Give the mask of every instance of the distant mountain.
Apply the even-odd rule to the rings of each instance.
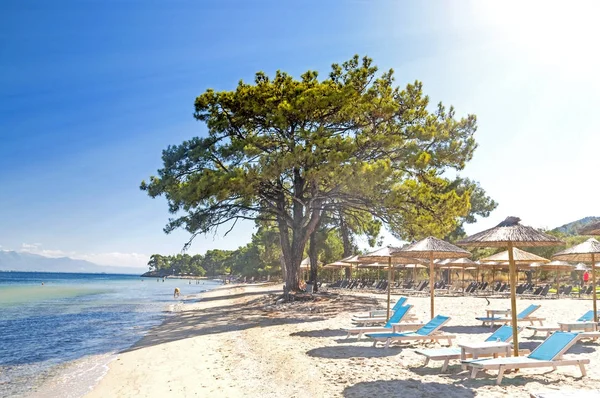
[[[569,235],[578,235],[580,230],[593,222],[600,221],[600,217],[589,216],[576,221],[574,221],[554,229],[552,230],[559,232]]]
[[[88,261],[74,259],[66,257],[56,258],[51,258],[29,253],[10,251],[0,251],[0,271],[27,271],[50,272],[65,272],[88,273],[140,274],[146,271],[146,269],[137,267],[128,267],[106,266],[95,264]]]

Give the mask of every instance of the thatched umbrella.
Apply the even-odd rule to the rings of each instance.
[[[517,246],[526,247],[551,246],[563,244],[560,240],[556,238],[541,232],[531,227],[521,225],[519,217],[509,217],[495,227],[478,233],[464,239],[458,242],[459,245],[469,247],[507,247],[508,251],[511,300],[511,312],[513,332],[514,356],[519,356],[516,299],[516,277],[517,271],[513,254],[513,248]]]
[[[513,259],[516,264],[522,264],[541,263],[550,262],[550,260],[526,251],[519,249],[515,247],[513,250]],[[479,260],[482,262],[509,262],[509,252],[507,249],[506,251],[500,252]]]
[[[470,257],[471,253],[463,249],[442,240],[432,237],[428,237],[419,241],[406,246],[400,250],[403,256],[417,258],[424,258],[429,259],[430,281],[430,296],[431,318],[435,318],[434,307],[434,259],[444,259],[453,258]]]
[[[564,260],[591,262],[592,272],[593,300],[593,304],[594,318],[595,322],[598,322],[597,309],[597,303],[595,266],[596,256],[600,257],[600,242],[593,238],[591,238],[584,242],[564,250],[553,255],[553,259]]]
[[[390,299],[391,293],[392,271],[393,270],[392,263],[392,258],[396,264],[405,264],[414,263],[414,260],[404,257],[399,248],[389,246],[377,250],[364,255],[358,255],[358,261],[364,263],[383,262],[387,262],[388,266],[388,274],[387,297],[387,307],[386,318],[389,319],[390,315]]]
[[[559,296],[559,284],[558,275],[560,271],[571,271],[574,269],[574,265],[565,261],[555,260],[550,262],[544,263],[540,263],[542,262],[531,264],[531,267],[534,268],[554,270],[556,274],[555,277],[555,281],[557,286],[557,290],[556,295]]]
[[[461,269],[462,275],[462,290],[464,294],[464,271],[467,269],[476,269],[478,263],[475,262],[467,258],[459,258],[457,259],[449,259],[445,260],[441,268],[451,267],[454,269]]]

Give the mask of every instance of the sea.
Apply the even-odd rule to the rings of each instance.
[[[26,272],[0,272],[0,397],[26,397],[30,396],[72,398],[83,396],[99,381],[118,352],[131,346],[153,327],[160,324],[183,299],[173,297],[174,288],[179,287],[183,296],[195,295],[214,288],[220,284],[216,281],[200,280],[142,278],[134,275],[58,273]]]

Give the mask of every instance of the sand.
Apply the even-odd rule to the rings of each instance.
[[[552,369],[525,370],[507,374],[501,386],[495,386],[496,372],[481,373],[477,379],[470,379],[457,362],[452,362],[447,374],[440,373],[441,362],[432,362],[423,368],[423,358],[412,351],[416,347],[440,347],[436,344],[418,344],[403,347],[373,348],[367,340],[346,339],[342,329],[351,326],[351,314],[384,305],[384,294],[336,292],[324,295],[321,300],[279,305],[274,304],[273,297],[282,290],[280,285],[242,285],[225,287],[205,293],[200,301],[187,296],[177,312],[130,349],[118,355],[106,375],[87,397],[314,397],[529,397],[532,392],[600,389],[600,348],[597,342],[579,342],[568,353],[592,360],[586,377],[582,379],[576,367]],[[491,332],[489,327],[482,327],[474,318],[483,314],[486,308],[509,309],[509,299],[490,299],[489,306],[484,298],[468,297],[436,297],[436,312],[453,317],[445,330],[458,336],[456,341],[483,341]],[[520,309],[532,303],[543,305],[535,314],[547,318],[546,324],[554,324],[559,320],[575,319],[591,308],[591,300],[563,299],[529,300],[519,299],[517,304]],[[408,302],[414,306],[413,311],[421,321],[429,319],[429,297],[410,297]],[[545,338],[531,336],[531,332],[526,330],[520,334],[521,348],[532,349]]]

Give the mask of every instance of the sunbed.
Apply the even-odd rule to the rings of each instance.
[[[354,334],[358,335],[357,338],[360,339],[365,333],[376,332],[392,332],[395,330],[404,330],[406,331],[415,330],[423,326],[423,323],[400,323],[407,317],[409,312],[412,307],[410,304],[406,306],[403,306],[396,310],[384,326],[371,326],[350,328],[345,330],[347,333],[346,339],[347,338]]]
[[[387,316],[387,310],[375,310],[362,315],[354,315],[353,318],[358,320],[366,318],[383,317]],[[407,297],[400,297],[396,302],[392,308],[390,309],[391,313],[395,312],[395,311],[406,303],[407,299]]]
[[[593,327],[594,323],[594,311],[589,309],[586,313],[576,320],[576,322],[580,323],[580,329],[579,327],[576,329],[587,330]],[[532,337],[537,335],[537,332],[546,332],[546,336],[550,336],[549,335],[554,332],[562,329],[558,326],[527,326],[527,329],[534,331]]]
[[[505,371],[512,369],[535,368],[551,367],[555,369],[560,366],[577,366],[581,369],[582,376],[586,376],[585,364],[589,364],[590,360],[585,358],[571,359],[562,359],[562,355],[581,337],[581,334],[565,332],[556,332],[545,340],[533,351],[527,357],[514,357],[483,359],[478,359],[463,361],[466,366],[472,368],[471,378],[475,378],[480,370],[498,370],[497,384],[500,385]]]
[[[541,306],[532,304],[524,310],[517,315],[517,322],[524,321],[531,322],[531,325],[534,325],[534,321],[538,321],[542,326],[545,318],[541,318],[532,316],[532,313],[539,309]],[[475,319],[482,321],[483,325],[489,323],[491,328],[497,324],[506,324],[512,322],[512,317],[478,317]]]
[[[457,336],[440,333],[438,332],[440,328],[450,320],[450,317],[438,315],[414,332],[371,333],[365,334],[374,340],[373,346],[376,346],[377,342],[385,342],[384,348],[388,348],[391,342],[397,342],[416,341],[420,340],[427,341],[432,341],[447,340],[449,345],[451,345],[451,341]]]
[[[426,366],[430,360],[443,360],[444,362],[441,371],[446,372],[450,360],[461,360],[461,349],[456,347],[450,347],[448,348],[434,349],[416,350],[413,352],[427,357],[423,366]],[[513,337],[512,326],[504,325],[499,328],[484,341],[487,342],[510,342]]]

